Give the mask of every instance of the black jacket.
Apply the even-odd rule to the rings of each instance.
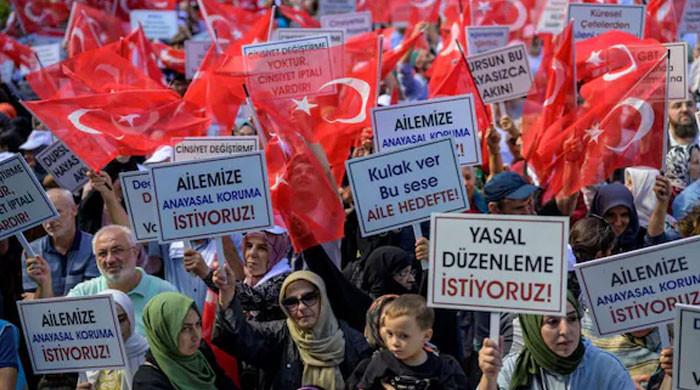
[[[175,390],[169,379],[161,369],[149,350],[146,355],[145,362],[140,366],[135,375],[133,381],[133,390],[146,390],[150,389],[157,390]],[[217,365],[215,356],[212,351],[207,347],[206,343],[202,342],[200,349],[215,373],[216,377],[215,385],[218,390],[237,390],[235,384],[227,377],[222,369]]]
[[[285,320],[260,323],[245,320],[241,306],[235,298],[228,309],[218,311],[212,341],[220,348],[246,362],[263,370],[265,375],[261,389],[273,389],[277,390],[296,389],[302,386],[303,363],[301,359],[297,348],[289,332]],[[362,334],[351,328],[344,321],[338,321],[345,338],[345,357],[339,368],[344,378],[348,377],[360,361],[371,355],[371,350]]]
[[[383,383],[390,383],[396,381],[395,389],[399,387],[410,390],[420,390],[425,389],[430,390],[467,389],[467,379],[465,373],[453,357],[446,355],[437,356],[429,351],[427,361],[419,367],[409,367],[396,358],[387,349],[376,351],[366,367],[358,367],[358,369],[364,369],[364,373],[356,389],[369,390],[384,390]],[[358,373],[352,375],[358,377]]]

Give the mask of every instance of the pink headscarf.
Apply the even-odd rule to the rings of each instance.
[[[280,234],[272,233],[268,231],[258,231],[245,234],[243,241],[243,254],[245,258],[245,249],[249,238],[254,237],[262,238],[266,241],[268,249],[268,261],[266,269],[266,273],[270,271],[274,266],[287,256],[291,248],[291,242],[286,232],[280,232]],[[254,275],[250,274],[249,270],[245,265],[245,259],[244,260],[244,272],[246,276],[245,283],[250,286],[254,286],[260,280],[265,276],[263,275]]]

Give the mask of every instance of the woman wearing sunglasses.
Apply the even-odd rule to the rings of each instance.
[[[246,362],[262,369],[266,375],[261,389],[293,389],[309,385],[319,386],[328,390],[345,389],[345,381],[359,361],[370,355],[371,351],[362,334],[337,319],[331,309],[323,280],[316,274],[306,271],[298,271],[289,275],[282,285],[279,298],[280,305],[287,318],[286,320],[261,323],[246,320],[239,301],[236,297],[235,276],[227,265],[215,272],[213,280],[219,289],[219,306],[213,340],[216,345]]]

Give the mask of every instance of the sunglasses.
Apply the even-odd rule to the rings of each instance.
[[[318,302],[320,295],[318,291],[313,291],[305,294],[299,297],[288,297],[282,300],[282,304],[287,310],[291,311],[297,309],[302,302],[306,307],[310,307],[314,305]]]

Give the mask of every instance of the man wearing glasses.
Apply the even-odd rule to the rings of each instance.
[[[148,274],[142,269],[136,266],[139,249],[132,231],[128,228],[118,225],[108,225],[103,227],[96,233],[92,242],[93,249],[101,276],[81,283],[69,291],[68,296],[91,296],[99,293],[107,289],[115,289],[126,293],[133,302],[136,324],[136,332],[145,336],[142,317],[143,310],[147,302],[156,295],[162,292],[177,291],[171,284],[164,280]]]

